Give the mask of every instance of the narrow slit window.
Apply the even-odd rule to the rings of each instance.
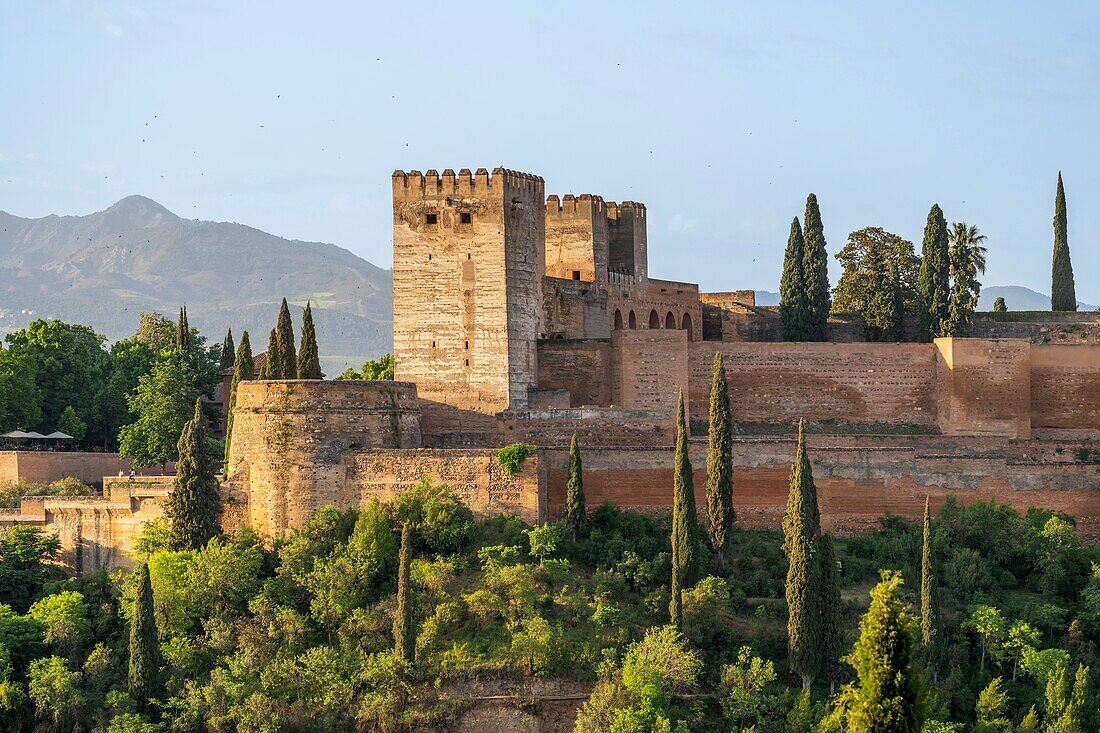
[[[460,224],[471,224],[472,220],[472,216],[470,212],[460,212]]]
[[[572,271],[572,279],[578,281],[581,279],[581,271],[577,270],[573,270],[575,271]]]
[[[425,225],[436,225],[438,222],[438,215],[435,213],[429,213],[425,215]]]

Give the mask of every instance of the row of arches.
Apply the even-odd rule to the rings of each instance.
[[[679,328],[688,332],[688,340],[693,341],[693,322],[690,314],[685,312],[679,322],[673,312],[668,311],[664,319],[664,328],[669,330]],[[660,315],[656,309],[652,309],[648,316],[648,329],[658,329],[662,327]],[[633,329],[638,329],[637,317],[634,310],[629,309],[626,319],[626,327]],[[620,309],[616,309],[614,315],[614,330],[620,330],[624,329],[624,318]]]

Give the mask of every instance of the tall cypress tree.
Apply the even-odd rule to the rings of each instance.
[[[803,269],[806,309],[804,341],[827,341],[827,324],[831,303],[828,274],[828,258],[822,221],[816,195],[811,192],[807,199],[804,221],[804,242]]]
[[[279,362],[279,379],[295,379],[297,374],[297,360],[294,335],[292,322],[286,298],[283,297],[276,327],[277,355]]]
[[[209,540],[218,534],[218,510],[219,506],[218,485],[215,475],[214,459],[211,454],[208,435],[201,409],[201,401],[196,400],[194,416],[185,426],[178,443],[179,456],[174,486],[166,500],[165,513],[171,521],[169,538],[171,547],[176,550],[198,549],[205,546]]]
[[[234,359],[234,371],[232,379],[227,412],[225,446],[224,469],[227,473],[229,466],[229,456],[234,418],[233,414],[238,386],[241,381],[250,380],[255,377],[253,359],[248,331],[244,331]]]
[[[715,353],[711,390],[710,394],[706,494],[709,531],[711,542],[720,559],[724,559],[731,537],[731,530],[736,518],[732,502],[733,482],[732,449],[732,423],[728,387],[721,351]]]
[[[235,356],[235,349],[234,340],[231,328],[229,328],[223,342],[219,366],[219,371],[233,367]]]
[[[784,257],[783,269],[780,286],[780,313],[783,326],[783,338],[787,341],[801,341],[805,339],[806,299],[803,265],[804,240],[801,226],[797,217],[792,220],[788,242]]]
[[[149,701],[159,694],[160,653],[157,630],[154,617],[153,596],[148,563],[143,563],[135,570],[138,574],[138,584],[131,622],[129,645],[128,691],[141,710],[148,712],[150,708]]]
[[[411,663],[414,659],[415,651],[415,635],[413,613],[410,596],[409,580],[410,564],[410,526],[407,520],[402,527],[398,571],[397,608],[395,614],[393,629],[395,648],[395,654],[407,663]]]
[[[301,342],[301,348],[297,356],[296,370],[298,379],[309,380],[319,380],[323,378],[319,360],[318,349],[310,302],[308,301],[304,311],[303,318]]]
[[[938,609],[931,543],[930,499],[926,496],[926,502],[923,521],[921,575],[921,644],[935,680],[938,675]]]
[[[679,630],[683,630],[682,581],[683,573],[678,555],[679,542],[677,540],[675,522],[672,534],[672,560],[669,615],[670,615],[670,624]]]
[[[820,520],[815,486],[805,444],[804,421],[800,419],[796,453],[790,476],[788,501],[783,522],[784,540],[783,547],[789,562],[785,589],[788,608],[788,642],[790,667],[801,676],[804,690],[808,690],[821,667],[821,624],[820,611],[821,589],[821,567],[815,551],[820,530]]]
[[[281,372],[281,367],[282,361],[279,356],[279,352],[280,348],[277,330],[272,328],[269,335],[269,341],[263,365],[259,377],[260,379],[269,380],[275,380],[284,378]]]
[[[690,585],[695,582],[702,558],[699,543],[699,534],[693,475],[688,452],[688,442],[683,391],[679,396],[677,419],[677,434],[674,461],[674,487],[672,529],[672,539],[675,546],[673,553],[681,572],[680,579],[683,585]]]
[[[190,340],[190,330],[187,318],[186,306],[181,307],[177,325],[176,344],[178,350],[184,353],[189,352]]]
[[[1066,201],[1061,173],[1059,171],[1057,186],[1054,222],[1054,246],[1052,268],[1052,288],[1051,303],[1053,311],[1077,311],[1077,305],[1072,267],[1068,242]]]
[[[584,526],[586,519],[585,498],[583,486],[583,479],[581,455],[576,434],[574,433],[571,438],[569,452],[569,475],[566,486],[565,509],[565,518],[572,529],[574,541]]]
[[[843,617],[841,604],[840,587],[832,538],[829,533],[822,533],[819,542],[819,552],[821,571],[821,626],[822,672],[830,685],[830,696],[833,692],[840,667],[840,661],[843,650]]]
[[[949,238],[946,219],[938,204],[933,204],[928,215],[924,232],[921,255],[921,265],[918,277],[920,332],[923,342],[946,335],[944,323],[948,320],[951,295]]]

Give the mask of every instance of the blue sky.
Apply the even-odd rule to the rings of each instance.
[[[0,91],[0,209],[23,216],[96,211],[131,193],[148,195],[184,217],[242,222],[283,236],[337,243],[382,266],[390,266],[390,174],[393,169],[512,167],[544,175],[548,193],[589,192],[647,203],[652,275],[699,282],[706,289],[775,289],[790,219],[801,214],[807,192],[818,194],[831,253],[857,228],[880,225],[918,243],[929,206],[938,201],[950,220],[975,222],[989,238],[988,285],[1019,284],[1049,293],[1054,188],[1059,168],[1066,178],[1071,246],[1079,299],[1100,303],[1100,236],[1092,209],[1100,199],[1100,43],[1100,4],[1086,2],[780,3],[487,3],[72,2],[4,3],[0,10]]]

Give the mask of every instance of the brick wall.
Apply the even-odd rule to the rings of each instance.
[[[1031,398],[1030,409],[1032,427],[1099,431],[1100,427],[1100,344],[1071,346],[1049,345],[1032,345],[1030,351]]]
[[[120,470],[128,475],[131,468],[131,460],[111,453],[29,451],[0,451],[0,483],[50,483],[66,477],[75,478],[89,485],[98,486],[105,475],[117,475]],[[145,475],[160,473],[160,466],[135,470],[140,474]],[[175,469],[170,462],[167,467],[170,471]]]
[[[538,342],[539,389],[566,389],[570,395],[569,407],[589,406],[610,406],[612,402],[612,384],[614,380],[612,346],[610,339],[596,340],[565,340],[551,339]]]
[[[611,329],[607,304],[608,294],[605,286],[591,281],[578,281],[547,277],[543,281],[544,330],[546,334],[567,339],[590,338],[609,338]]]
[[[938,419],[940,430],[947,435],[978,435],[987,434],[1026,439],[1031,433],[1030,351],[1028,342],[1018,340],[954,339],[936,339]]]
[[[686,332],[681,330],[645,330],[615,331],[612,340],[617,362],[614,368],[620,379],[617,391],[613,395],[614,403],[628,409],[649,411],[671,415],[676,409],[679,392],[683,389],[686,399],[689,382],[689,352]]]
[[[690,344],[690,394],[692,415],[706,416],[708,409],[714,354],[721,350],[726,368],[734,419],[741,421],[792,421],[802,417],[815,421],[879,422],[933,427],[936,423],[935,385],[936,371],[932,345],[925,344],[741,343],[703,342]]]

